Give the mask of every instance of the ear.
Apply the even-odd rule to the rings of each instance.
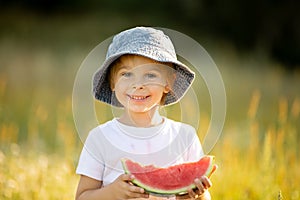
[[[168,93],[171,91],[175,81],[176,77],[176,72],[175,74],[172,70],[172,73],[168,74],[167,83],[166,81],[165,91],[163,92]]]
[[[164,91],[162,92],[166,93],[169,93],[170,92],[170,88],[169,85],[167,85],[164,87]]]

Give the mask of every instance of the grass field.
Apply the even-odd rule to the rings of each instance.
[[[48,20],[46,24],[34,16],[27,16],[27,24],[20,22],[1,30],[0,45],[0,181],[0,199],[32,200],[37,199],[73,199],[78,179],[75,173],[76,164],[82,145],[75,128],[72,114],[72,87],[77,70],[87,54],[100,42],[107,37],[108,30],[98,37],[103,29],[94,29],[96,25],[104,25],[110,22],[91,20],[86,24],[86,20],[82,19],[75,24],[71,18],[65,19],[64,24],[57,19]],[[300,199],[300,151],[300,71],[285,71],[282,66],[257,53],[242,55],[225,43],[214,44],[209,47],[211,55],[215,60],[223,77],[227,95],[227,116],[222,135],[210,154],[215,155],[219,169],[212,177],[213,186],[210,191],[214,199],[243,199],[247,200],[260,199],[264,200],[287,199]],[[207,129],[210,117],[209,108],[201,108],[201,129],[198,137]],[[6,20],[13,20],[13,16],[9,15],[0,18],[4,25]],[[121,22],[126,26],[128,22]],[[82,25],[84,30],[79,30]]]

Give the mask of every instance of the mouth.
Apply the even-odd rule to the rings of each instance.
[[[143,96],[139,95],[128,95],[128,97],[132,100],[138,101],[142,101],[150,97],[150,95]]]

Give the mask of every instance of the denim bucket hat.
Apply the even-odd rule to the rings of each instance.
[[[111,90],[109,76],[110,65],[121,56],[127,54],[139,55],[164,63],[173,63],[175,71],[175,80],[170,92],[167,94],[163,105],[169,105],[178,102],[185,94],[191,85],[195,77],[195,73],[184,64],[177,60],[176,53],[172,42],[168,36],[163,33],[163,31],[148,27],[136,27],[124,31],[114,36],[112,41],[108,48],[105,60],[102,65],[94,75],[93,80],[93,94],[96,99],[117,107],[123,107],[116,98],[114,92]]]

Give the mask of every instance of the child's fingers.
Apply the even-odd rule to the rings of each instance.
[[[148,198],[149,196],[150,195],[146,193],[134,192],[129,192],[127,196],[128,197],[131,199],[132,198]]]
[[[144,189],[133,185],[131,185],[129,189],[130,192],[135,193],[144,193],[145,192]]]
[[[200,178],[199,181],[204,188],[205,189],[207,189],[211,187],[212,185],[212,183],[208,177],[204,176]]]
[[[212,168],[212,170],[210,174],[209,173],[208,178],[210,178],[210,177],[217,169],[218,167],[215,163]]]
[[[122,174],[121,176],[120,174],[120,179],[123,181],[127,182],[128,181],[132,181],[134,179],[134,175],[128,174]]]
[[[119,177],[123,182],[127,182],[129,184],[125,184],[128,186],[124,186],[127,188],[124,188],[127,192],[126,196],[132,198],[147,198],[149,195],[144,192],[146,191],[142,188],[136,186],[131,183],[131,182],[134,178],[134,175],[128,174],[123,174]]]
[[[144,189],[133,185],[129,185],[128,192],[128,197],[133,198],[146,198],[150,195],[144,192],[146,191]]]
[[[206,188],[205,187],[205,186],[202,181],[203,180],[197,179],[195,180],[195,184],[196,186],[198,191],[196,192],[199,194],[200,194],[204,193]]]
[[[194,183],[196,187],[196,189],[191,189],[191,188],[187,190],[188,194],[189,197],[195,199],[202,195],[206,192],[206,190],[212,186],[212,184],[209,178],[205,176],[200,177],[202,178],[196,179],[195,179]],[[180,199],[180,198],[181,197],[177,198]],[[183,200],[185,198],[184,196]],[[214,171],[216,168],[215,166],[215,168]]]
[[[195,182],[194,182],[196,186],[197,190],[196,191],[195,190],[196,194],[200,195],[204,193],[205,191],[206,190],[212,186],[212,184],[210,180],[206,176],[202,176],[201,178],[195,180]]]
[[[193,189],[188,189],[188,194],[190,198],[193,198],[197,195]]]

